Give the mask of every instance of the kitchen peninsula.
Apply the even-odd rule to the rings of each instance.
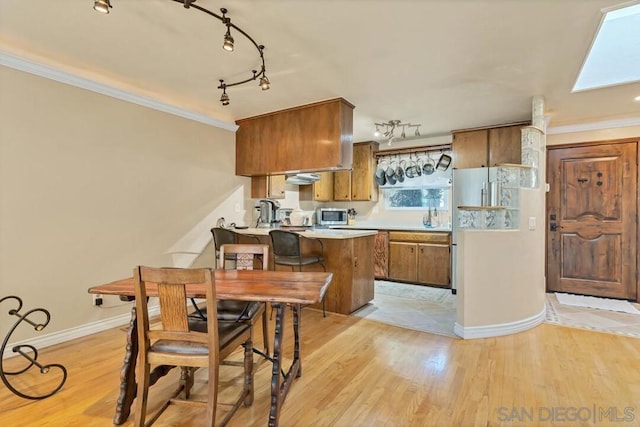
[[[374,299],[374,248],[377,231],[373,230],[349,230],[319,229],[296,231],[310,240],[302,239],[302,251],[319,254],[320,245],[310,239],[319,239],[322,243],[326,270],[333,273],[333,280],[325,296],[325,307],[327,311],[344,314],[349,314]],[[261,243],[271,245],[268,228],[251,228],[234,230],[240,234],[258,238]],[[304,271],[322,271],[322,267],[318,265],[304,267]],[[289,270],[283,266],[276,266],[275,270]],[[311,307],[321,309],[323,304],[317,304]],[[269,268],[275,268],[272,263]],[[274,256],[269,256],[272,261]]]

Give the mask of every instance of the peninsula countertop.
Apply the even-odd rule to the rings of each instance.
[[[359,229],[345,229],[323,228],[315,228],[311,227],[307,228],[297,227],[282,227],[277,229],[288,231],[287,230],[297,232],[306,237],[326,239],[348,239],[376,235],[378,230],[372,229],[365,230]],[[240,234],[262,236],[268,236],[270,231],[276,228],[249,228],[245,229],[234,229],[234,231]]]
[[[410,231],[433,232],[451,232],[451,227],[446,226],[428,227],[413,225],[383,224],[385,223],[364,223],[357,223],[353,225],[344,225],[331,227],[332,229],[351,230],[379,230],[402,231]]]

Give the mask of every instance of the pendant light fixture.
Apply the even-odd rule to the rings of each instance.
[[[258,80],[258,86],[264,91],[270,89],[270,82],[266,74],[266,69],[264,55],[265,46],[257,44],[253,38],[240,28],[231,22],[231,19],[226,16],[228,10],[225,8],[220,8],[221,16],[201,6],[194,4],[195,0],[170,0],[181,4],[188,9],[193,8],[217,19],[227,28],[223,38],[222,48],[228,52],[233,52],[235,47],[235,42],[231,32],[232,27],[237,32],[246,37],[254,46],[258,53],[261,64],[260,70],[252,70],[252,76],[245,79],[230,83],[226,83],[224,79],[219,79],[220,83],[217,88],[223,91],[220,100],[223,106],[229,105],[230,101],[229,95],[226,93],[227,88],[243,84],[252,81]],[[111,6],[110,0],[94,0],[94,10],[104,14],[109,14]]]

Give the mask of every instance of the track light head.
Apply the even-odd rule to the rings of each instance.
[[[109,14],[109,10],[112,6],[110,4],[110,0],[95,0],[94,3],[93,9],[98,12],[105,14]]]
[[[259,85],[263,91],[266,90],[270,89],[270,82],[266,74],[263,74],[259,81]]]
[[[220,101],[224,107],[225,106],[229,105],[230,101],[230,99],[227,93],[226,94],[226,89],[227,85],[225,84],[223,79],[221,79],[218,88],[223,90],[220,100]]]
[[[220,101],[221,102],[223,106],[225,106],[229,105],[230,101],[230,99],[228,95],[225,90],[221,96]]]
[[[230,33],[230,30],[228,26],[226,33],[224,37],[223,48],[225,51],[232,52],[234,51],[234,40]]]

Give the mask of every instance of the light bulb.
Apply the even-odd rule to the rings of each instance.
[[[229,27],[224,37],[223,49],[227,51],[232,52],[234,51],[234,40],[230,33]]]
[[[109,9],[111,6],[109,0],[95,0],[94,3],[93,9],[101,13],[105,14],[109,14]]]

